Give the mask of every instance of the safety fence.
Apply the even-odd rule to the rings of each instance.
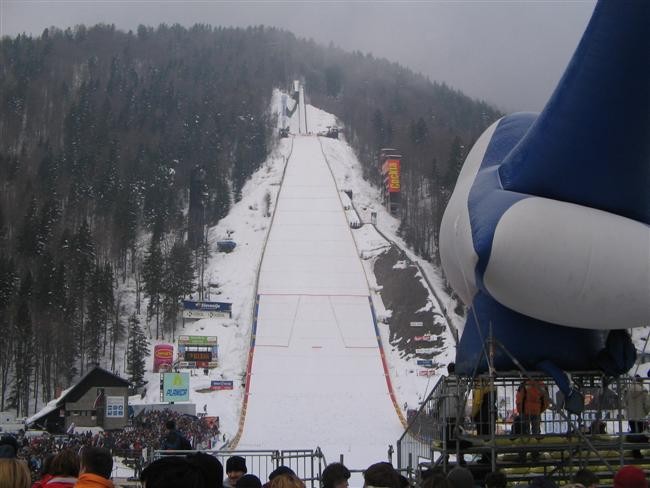
[[[292,469],[300,479],[304,481],[306,486],[316,488],[320,486],[320,480],[322,471],[326,465],[326,461],[319,447],[315,449],[289,450],[226,450],[212,451],[208,450],[202,451],[215,457],[225,466],[228,458],[235,455],[243,457],[246,461],[248,472],[254,474],[263,481],[267,480],[270,473],[280,466],[286,466]],[[164,451],[154,451],[152,461],[165,456],[183,455],[199,451],[178,451],[166,450]]]
[[[470,378],[453,376],[441,378],[417,413],[409,418],[408,427],[397,443],[397,467],[416,469],[437,464],[447,465],[449,455],[479,457],[495,468],[503,458],[497,455],[506,453],[517,454],[519,459],[526,459],[527,454],[536,461],[540,452],[562,451],[569,457],[588,452],[592,458],[601,458],[602,450],[616,451],[615,462],[621,466],[626,457],[650,446],[642,432],[648,428],[644,421],[628,422],[628,413],[643,404],[642,396],[647,396],[649,378],[620,377],[609,381],[601,374],[589,372],[571,374],[572,385],[580,392],[581,412],[571,414],[566,409],[564,396],[550,378],[544,376],[511,374]],[[638,414],[632,414],[632,421],[637,420]],[[612,460],[603,463],[610,467]]]

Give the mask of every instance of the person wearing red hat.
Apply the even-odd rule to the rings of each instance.
[[[623,466],[616,474],[614,478],[614,488],[648,488],[648,483],[644,471],[637,466],[629,465],[627,466]]]

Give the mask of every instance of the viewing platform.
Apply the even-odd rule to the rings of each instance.
[[[591,470],[600,480],[600,486],[611,486],[614,474],[622,465],[636,465],[650,474],[650,444],[645,432],[631,432],[627,411],[644,394],[648,405],[648,378],[619,377],[611,380],[596,372],[571,373],[571,382],[583,397],[581,413],[569,413],[564,407],[564,396],[550,377],[535,375],[525,377],[516,371],[491,377],[487,375],[470,378],[451,375],[441,378],[419,410],[408,415],[409,426],[397,443],[397,468],[418,472],[433,468],[447,471],[457,464],[465,464],[473,473],[478,483],[491,471],[500,470],[505,473],[510,484],[527,483],[536,477],[544,476],[559,484],[568,483],[575,472],[584,468]],[[535,427],[522,421],[517,406],[523,395],[522,384],[527,377],[545,386],[546,404],[539,416],[539,433],[535,433]],[[643,418],[639,423],[642,431],[648,428]]]

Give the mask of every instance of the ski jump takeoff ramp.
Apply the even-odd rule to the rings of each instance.
[[[394,443],[403,431],[384,370],[364,271],[339,198],[338,192],[316,137],[296,137],[279,197],[276,212],[261,266],[258,290],[258,306],[248,397],[243,430],[237,449],[308,449],[320,446],[328,462],[336,462],[343,453],[346,465],[352,468],[365,468],[372,463],[386,460],[388,445]]]

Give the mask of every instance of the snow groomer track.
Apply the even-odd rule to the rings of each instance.
[[[387,446],[394,443],[403,430],[387,373],[369,297],[368,283],[333,179],[315,136],[296,136],[288,163],[260,270],[256,319],[252,343],[247,386],[247,400],[242,414],[243,430],[236,449],[300,449],[320,447],[330,462],[343,454],[347,465],[361,468],[386,458]]]

